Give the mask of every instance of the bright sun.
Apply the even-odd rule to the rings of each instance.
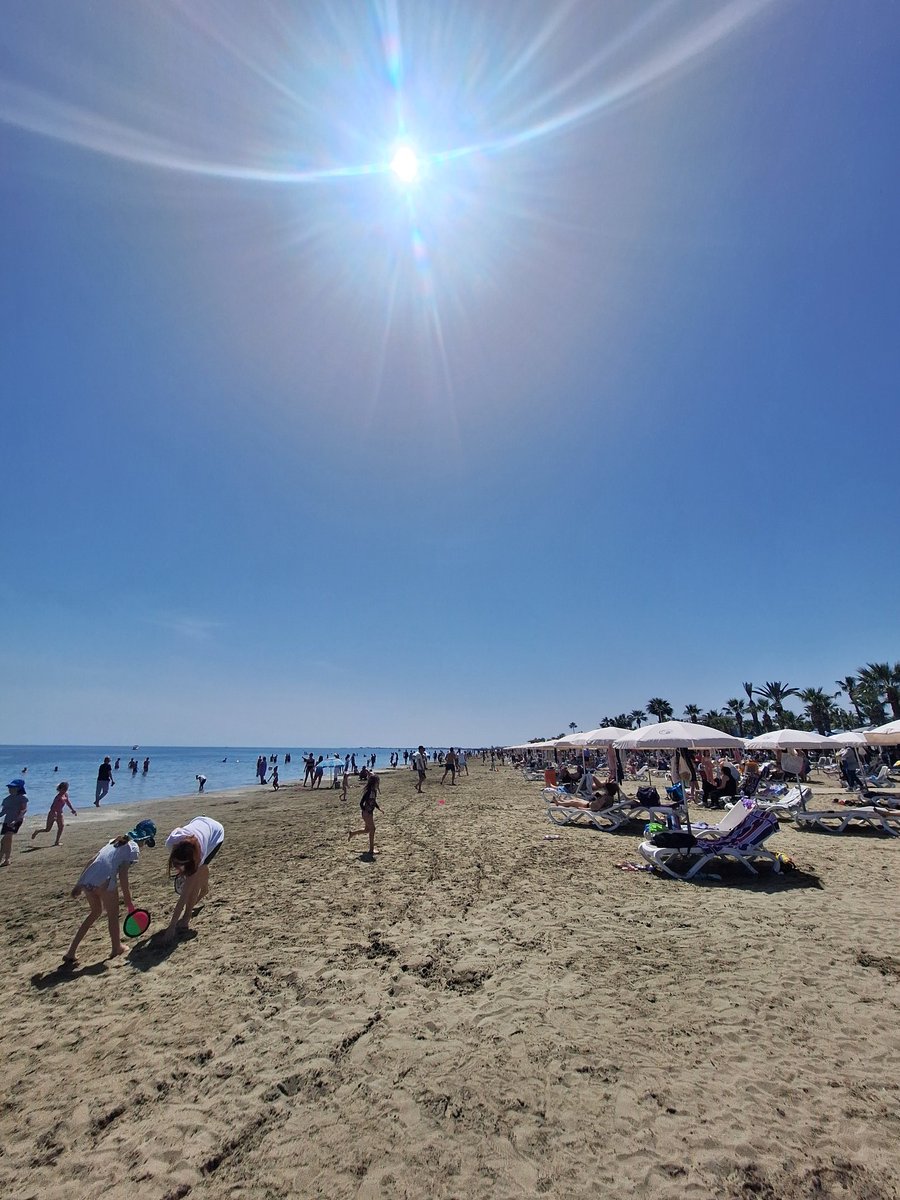
[[[401,182],[408,184],[414,182],[419,177],[419,162],[414,150],[409,145],[401,145],[397,149],[389,166]]]

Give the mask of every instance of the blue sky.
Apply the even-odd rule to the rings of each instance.
[[[405,744],[520,740],[643,706],[650,696],[718,707],[750,680],[825,687],[868,660],[898,660],[898,263],[899,9],[887,0],[567,3],[485,0],[440,5],[201,2],[122,5],[111,0],[7,0],[0,35],[0,345],[3,367],[4,488],[0,742]],[[408,186],[388,168],[399,143],[417,150],[421,176]]]

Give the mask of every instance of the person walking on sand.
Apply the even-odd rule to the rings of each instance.
[[[27,810],[28,800],[24,778],[15,778],[7,784],[8,794],[0,804],[0,814],[2,821],[0,828],[0,867],[9,865],[13,838],[21,827]]]
[[[279,790],[279,774],[278,765],[273,766],[273,767],[270,779],[272,786],[275,791]]]
[[[424,746],[420,745],[413,756],[413,766],[417,773],[416,793],[422,793],[427,771],[427,756]]]
[[[112,772],[111,758],[106,755],[98,770],[97,782],[96,785],[94,806],[99,807],[102,799],[107,795],[111,787],[116,785]]]
[[[134,908],[128,878],[129,866],[138,861],[141,842],[151,848],[155,846],[156,825],[151,820],[142,820],[128,833],[114,839],[102,848],[86,866],[71,893],[73,899],[85,894],[89,907],[89,912],[77,931],[63,961],[70,966],[75,965],[78,946],[102,912],[106,912],[111,943],[111,957],[116,957],[124,953],[119,926],[119,887],[130,912]]]
[[[380,784],[379,775],[370,771],[360,801],[360,808],[364,828],[360,830],[354,830],[348,831],[348,840],[352,840],[355,835],[368,834],[369,840],[368,856],[374,859],[375,852],[374,848],[375,834],[374,811],[381,808],[377,801]]]
[[[457,761],[453,746],[448,749],[444,762],[444,770],[440,783],[444,784],[448,771],[451,775],[451,786],[455,786],[455,780],[457,769]]]
[[[324,770],[323,763],[323,757],[321,754],[315,762],[312,787],[315,788],[321,788]]]
[[[174,829],[166,840],[166,845],[170,850],[168,865],[169,877],[175,876],[175,886],[179,896],[163,938],[164,943],[171,943],[179,933],[188,932],[195,904],[207,895],[209,888],[209,865],[224,844],[224,827],[212,818],[197,816],[185,826]]]
[[[74,816],[78,812],[73,808],[68,795],[68,782],[60,782],[57,786],[56,794],[52,802],[51,807],[47,815],[46,825],[44,829],[38,829],[32,832],[31,837],[32,842],[41,833],[45,833],[50,831],[54,823],[58,826],[54,845],[59,846],[64,828],[64,810],[67,806]]]
[[[315,759],[312,752],[303,758],[304,768],[304,775],[302,787],[306,787],[308,781],[311,786],[314,780],[315,766]]]

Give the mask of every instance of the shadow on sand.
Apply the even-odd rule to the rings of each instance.
[[[38,990],[47,990],[82,977],[102,975],[108,971],[109,967],[105,960],[82,967],[77,965],[71,965],[65,962],[48,972],[40,972],[31,976],[31,985]]]
[[[197,931],[193,929],[180,933],[170,944],[164,941],[162,932],[156,933],[148,939],[137,942],[131,949],[127,961],[130,966],[139,971],[148,971],[164,962],[184,943],[192,940],[197,937]]]

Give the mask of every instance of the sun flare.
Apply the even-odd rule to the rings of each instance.
[[[420,166],[418,158],[414,150],[409,145],[401,145],[397,149],[390,164],[391,169],[400,181],[406,184],[411,184],[419,178]]]

